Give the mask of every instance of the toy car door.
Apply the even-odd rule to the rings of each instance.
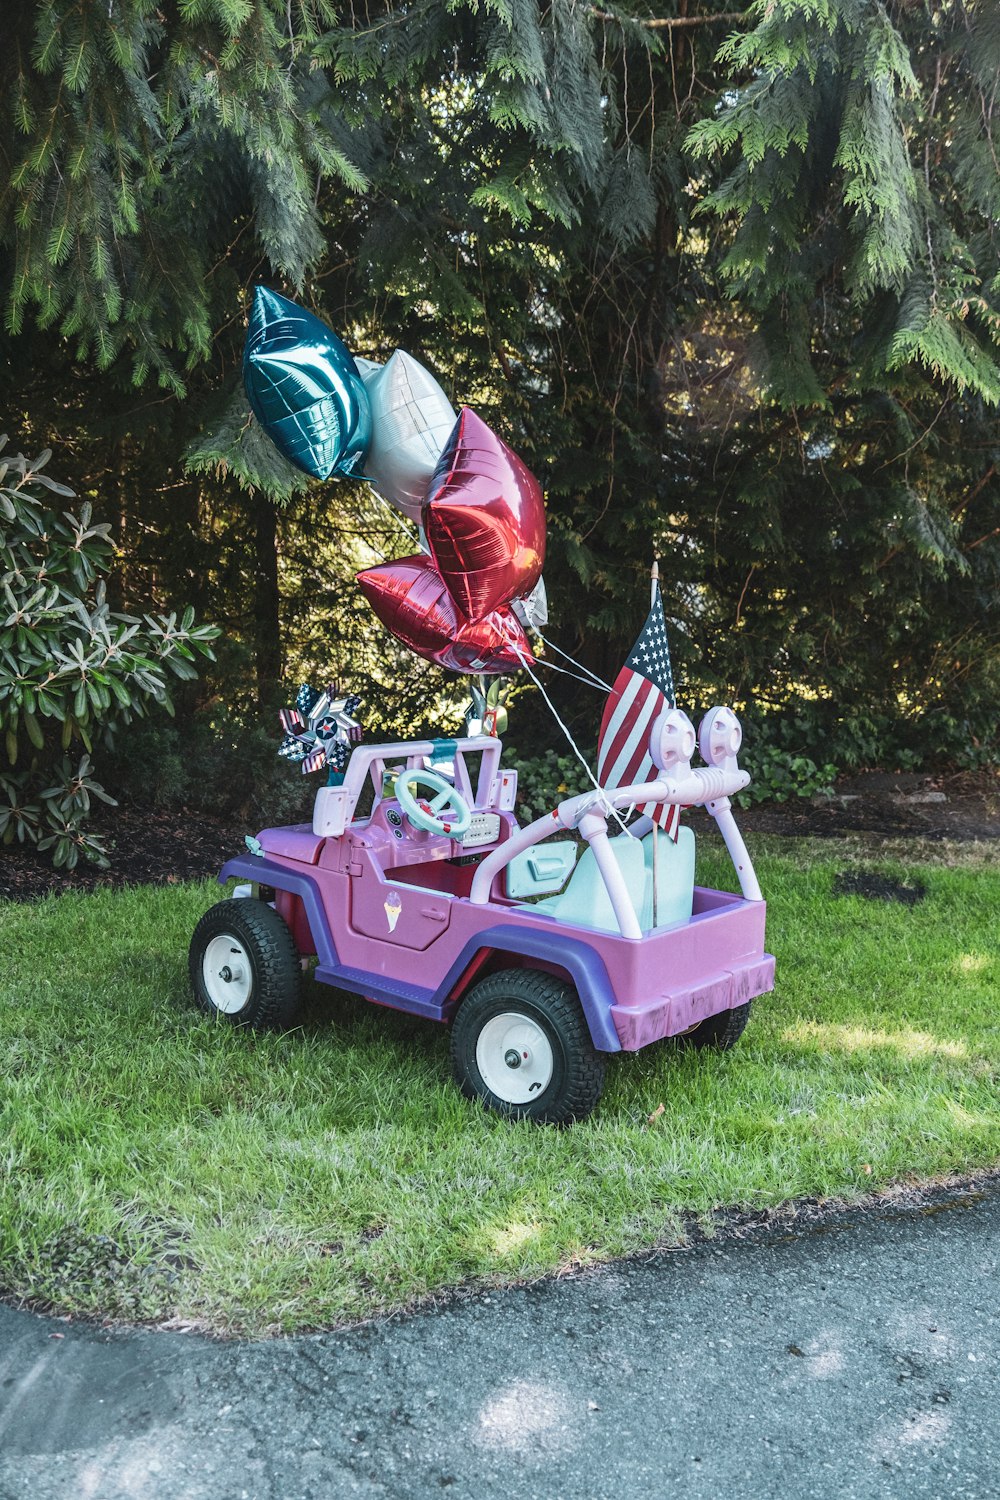
[[[361,870],[351,874],[351,926],[358,934],[417,950],[425,950],[447,930],[451,914],[451,899],[427,888],[384,879],[366,850],[360,860]]]

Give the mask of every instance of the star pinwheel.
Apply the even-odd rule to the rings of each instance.
[[[362,728],[355,716],[361,704],[360,694],[342,694],[337,684],[332,684],[320,692],[307,683],[299,688],[294,707],[281,710],[279,715],[285,737],[277,753],[293,763],[300,763],[303,774],[329,767],[331,785],[342,777],[353,745],[362,739]]]

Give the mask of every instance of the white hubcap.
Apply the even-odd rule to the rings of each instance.
[[[224,934],[209,940],[202,961],[202,975],[207,995],[213,1006],[223,1014],[233,1014],[242,1010],[250,997],[252,985],[252,970],[248,954],[239,941],[231,934]]]
[[[483,1081],[492,1094],[509,1104],[527,1104],[540,1097],[550,1082],[553,1070],[553,1055],[551,1045],[544,1031],[529,1017],[517,1012],[504,1012],[490,1019],[480,1031],[476,1046],[476,1063]]]

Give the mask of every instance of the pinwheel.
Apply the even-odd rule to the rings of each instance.
[[[352,745],[360,741],[362,734],[361,726],[354,717],[362,701],[358,694],[341,695],[335,684],[320,692],[307,684],[300,687],[294,708],[280,710],[279,717],[286,736],[278,750],[280,756],[294,763],[300,763],[303,774],[328,766],[332,783],[341,776],[346,767]]]

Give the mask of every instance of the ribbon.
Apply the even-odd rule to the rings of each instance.
[[[362,739],[362,728],[354,717],[362,702],[359,694],[342,695],[337,684],[331,684],[321,692],[306,683],[299,688],[294,707],[279,710],[279,718],[286,735],[277,751],[279,756],[293,763],[300,763],[303,774],[329,767],[329,784],[336,785],[342,781],[352,747]]]

